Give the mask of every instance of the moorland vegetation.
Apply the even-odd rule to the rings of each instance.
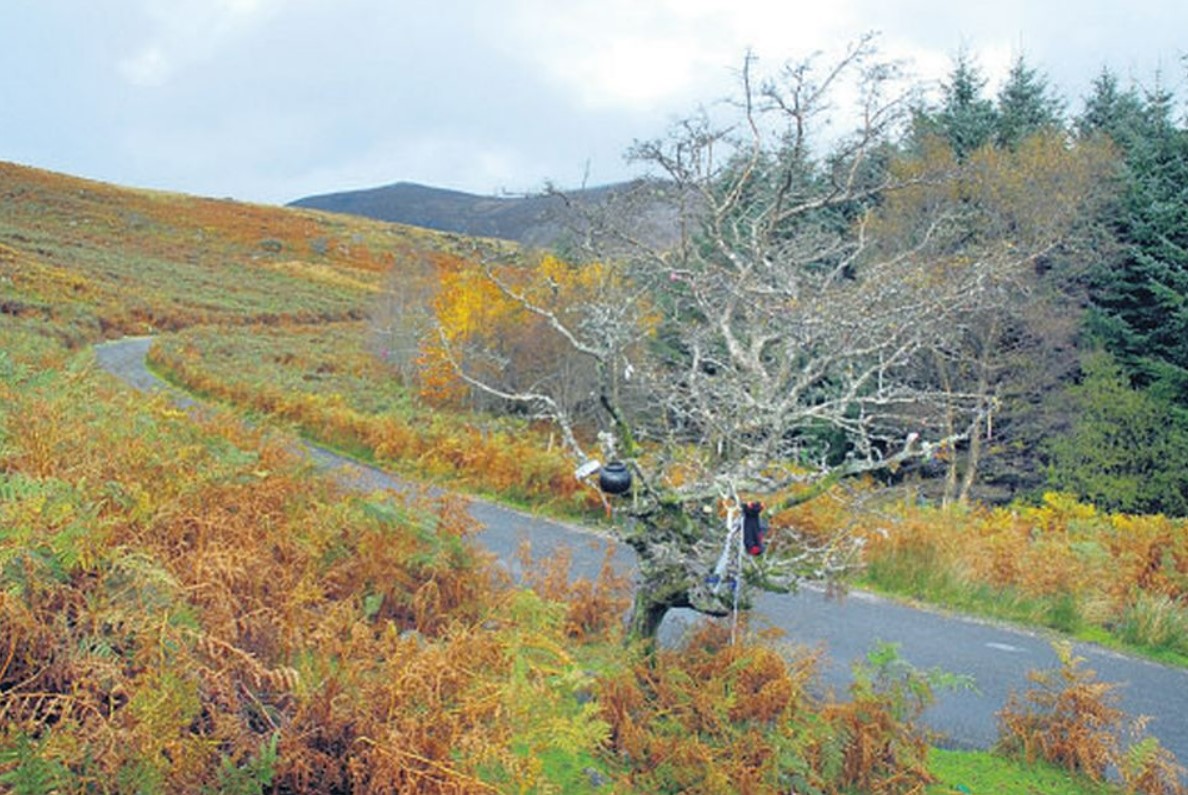
[[[945,676],[909,668],[888,649],[875,649],[848,694],[821,694],[810,651],[709,623],[674,650],[624,642],[628,588],[608,569],[598,581],[570,581],[563,558],[527,566],[526,583],[510,582],[467,538],[474,528],[462,498],[353,493],[295,456],[293,431],[409,475],[596,523],[604,498],[575,479],[567,434],[590,446],[599,427],[585,387],[598,378],[522,299],[546,289],[558,312],[593,296],[630,294],[630,276],[577,250],[525,254],[503,244],[335,215],[131,190],[0,163],[0,782],[15,792],[478,792],[493,791],[942,792],[972,772],[930,748],[916,720]],[[1011,311],[979,303],[958,348],[936,353],[917,378],[975,398],[965,426],[932,455],[869,477],[826,481],[812,500],[788,499],[770,516],[772,539],[861,539],[863,582],[895,593],[1004,615],[1181,660],[1188,656],[1184,471],[1184,288],[1182,180],[1188,137],[1167,91],[1125,90],[1103,73],[1079,117],[1068,121],[1044,82],[1021,58],[997,101],[985,98],[973,60],[961,57],[938,107],[918,109],[905,137],[879,150],[878,166],[900,175],[960,171],[966,182],[918,182],[871,207],[848,202],[800,223],[842,231],[861,217],[889,241],[916,236],[925,207],[978,208],[946,238],[949,269],[1019,239],[1052,241],[1000,286]],[[1024,761],[1024,777],[1050,776],[1041,759],[1099,782],[1112,769],[1128,792],[1182,792],[1175,765],[1155,742],[1123,749],[1112,693],[1065,654],[1061,670],[1044,674],[1002,713],[1002,751]],[[224,407],[182,412],[165,397],[133,393],[96,369],[91,346],[108,338],[155,334],[150,361],[161,374]],[[1035,176],[1069,174],[1079,195],[1056,240],[1038,228],[1053,196],[1035,192]],[[641,302],[622,352],[670,341],[673,304]],[[498,398],[544,375],[571,393],[552,392],[570,426]],[[665,483],[695,483],[708,462],[691,457],[664,461]],[[834,436],[813,436],[828,463]]]

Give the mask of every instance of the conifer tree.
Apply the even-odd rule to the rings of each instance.
[[[1122,368],[1108,352],[1100,351],[1086,355],[1081,381],[1066,391],[1066,398],[1075,419],[1064,433],[1053,435],[1047,444],[1051,485],[1090,501],[1104,509],[1130,513],[1162,513],[1182,516],[1188,513],[1188,425],[1166,403],[1148,391],[1133,388]]]
[[[1026,62],[1021,54],[1013,63],[1007,78],[997,97],[996,142],[1001,146],[1013,149],[1026,137],[1040,131],[1060,128],[1062,124],[1063,102],[1051,89],[1046,78]]]
[[[1083,138],[1095,135],[1107,135],[1125,150],[1134,143],[1135,136],[1140,135],[1144,116],[1144,102],[1134,88],[1121,89],[1117,76],[1109,68],[1103,68],[1093,82],[1091,94],[1085,98],[1083,110],[1073,123],[1077,134]]]
[[[943,98],[940,109],[932,118],[932,124],[948,142],[958,159],[962,159],[985,144],[993,140],[998,122],[998,113],[993,102],[984,95],[986,79],[967,50],[963,49],[957,55],[947,83],[942,86]]]
[[[1080,130],[1098,130],[1111,136],[1120,149],[1124,162],[1122,199],[1103,216],[1102,223],[1115,242],[1114,251],[1097,264],[1092,275],[1093,329],[1110,351],[1117,356],[1136,385],[1153,387],[1182,406],[1188,406],[1188,132],[1175,121],[1173,95],[1160,89],[1148,93],[1138,108],[1135,92],[1118,92],[1114,80],[1102,75],[1079,123]]]

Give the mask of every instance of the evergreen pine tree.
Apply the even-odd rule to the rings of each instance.
[[[1057,488],[1068,491],[1105,509],[1131,513],[1162,513],[1180,516],[1188,515],[1188,424],[1182,414],[1150,392],[1132,388],[1122,368],[1111,354],[1103,351],[1087,354],[1082,364],[1083,380],[1066,391],[1065,398],[1076,418],[1067,433],[1052,436],[1048,444],[1049,482]]]
[[[948,141],[958,159],[963,159],[972,152],[993,140],[997,121],[997,112],[992,101],[984,96],[986,80],[967,51],[963,49],[958,53],[948,82],[942,86],[943,98],[941,108],[932,120],[932,126]]]
[[[1014,149],[1026,136],[1042,130],[1062,127],[1063,121],[1063,101],[1053,93],[1045,77],[1027,64],[1021,54],[1016,59],[998,96],[995,140],[1001,146]]]
[[[1074,123],[1074,128],[1079,136],[1084,137],[1101,134],[1107,135],[1124,149],[1131,148],[1136,136],[1140,136],[1145,111],[1143,100],[1133,88],[1121,91],[1117,76],[1107,68],[1103,69],[1092,84],[1092,92],[1085,100],[1084,109]]]
[[[1082,129],[1098,129],[1112,135],[1121,150],[1125,163],[1123,192],[1118,204],[1109,210],[1103,222],[1117,243],[1116,254],[1099,263],[1092,274],[1091,295],[1094,309],[1092,329],[1111,352],[1119,358],[1136,386],[1150,386],[1182,406],[1188,406],[1188,132],[1175,123],[1172,95],[1162,90],[1152,91],[1136,114],[1134,94],[1121,93],[1103,76],[1078,126]]]

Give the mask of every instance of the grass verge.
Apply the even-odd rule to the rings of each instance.
[[[1027,764],[985,751],[961,751],[932,748],[929,753],[927,766],[937,781],[926,788],[927,795],[1117,795],[1123,791],[1116,786],[1094,782],[1086,778],[1043,763]]]

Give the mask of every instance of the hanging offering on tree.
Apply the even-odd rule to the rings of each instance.
[[[753,501],[743,504],[743,535],[744,547],[750,555],[755,556],[762,554],[765,550],[765,538],[767,529],[766,522],[761,515],[763,508],[762,502]]]

